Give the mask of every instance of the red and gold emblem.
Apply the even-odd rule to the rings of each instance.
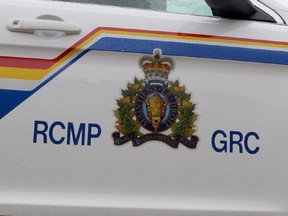
[[[112,134],[115,145],[122,145],[132,140],[133,146],[138,146],[150,141],[160,141],[165,143],[174,148],[178,148],[180,143],[189,148],[196,148],[199,138],[193,134],[196,132],[194,124],[198,116],[194,113],[195,105],[191,101],[191,94],[187,93],[185,86],[181,86],[178,80],[173,82],[168,80],[170,72],[174,70],[175,64],[172,58],[168,57],[162,57],[162,51],[159,49],[155,49],[152,56],[144,56],[140,58],[139,65],[145,75],[145,79],[139,79],[135,78],[133,83],[127,83],[127,89],[122,90],[122,97],[117,101],[118,109],[114,111],[117,118],[117,123],[116,127],[118,131]]]

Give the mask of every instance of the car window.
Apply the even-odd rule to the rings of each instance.
[[[124,7],[137,8],[148,9],[158,11],[163,11],[176,13],[189,14],[207,16],[212,16],[212,14],[211,10],[204,0],[56,0],[59,1],[73,2],[84,3],[97,4],[106,5],[119,6]]]
[[[208,16],[212,16],[212,12],[210,8],[206,3],[204,0],[167,0],[166,9],[169,13],[170,12],[180,13],[197,15]]]

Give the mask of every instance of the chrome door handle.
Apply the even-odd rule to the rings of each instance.
[[[33,33],[36,31],[61,31],[68,35],[80,34],[81,30],[81,29],[78,25],[71,23],[59,21],[50,20],[34,19],[12,19],[7,22],[6,26],[9,31],[14,32],[29,33]]]

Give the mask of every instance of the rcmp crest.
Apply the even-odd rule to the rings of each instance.
[[[175,64],[172,58],[168,57],[162,57],[162,51],[159,49],[155,49],[152,56],[144,56],[139,59],[139,65],[145,75],[145,79],[139,79],[135,78],[133,83],[127,83],[127,89],[122,89],[122,97],[117,101],[118,109],[114,111],[117,121],[116,127],[118,131],[112,134],[115,145],[122,145],[132,140],[133,146],[139,146],[147,142],[155,140],[163,142],[174,148],[178,148],[180,143],[187,147],[192,149],[196,148],[199,138],[193,134],[196,132],[194,124],[198,116],[194,113],[195,104],[191,102],[191,94],[186,92],[185,86],[181,86],[179,81],[168,81],[169,73],[174,70]]]

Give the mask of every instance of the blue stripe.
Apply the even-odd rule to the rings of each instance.
[[[284,51],[278,51],[259,49],[246,48],[234,47],[230,47],[213,45],[197,44],[192,44],[173,42],[153,41],[148,41],[133,39],[104,38],[96,43],[92,47],[93,49],[98,50],[120,52],[142,53],[151,54],[154,48],[158,48],[162,49],[163,55],[166,55],[192,57],[206,58],[224,60],[232,60],[249,62],[264,63],[279,64],[284,65],[288,65],[288,52]]]
[[[10,90],[0,90],[0,98],[1,102],[0,113],[0,119],[3,117],[15,108],[29,97],[31,96],[31,92],[20,91]]]
[[[274,51],[261,49],[257,49],[233,47],[229,47],[213,45],[197,44],[191,44],[185,43],[148,40],[113,38],[107,37],[101,39],[86,50],[84,50],[77,56],[60,69],[48,79],[46,80],[33,90],[29,91],[0,90],[0,98],[1,102],[0,111],[0,119],[6,115],[28,98],[48,83],[87,53],[93,50],[104,51],[123,52],[145,54],[152,54],[153,49],[160,48],[164,55],[177,56],[194,57],[215,59],[224,60],[232,60],[249,62],[266,63],[288,65],[288,53],[284,51]]]
[[[32,95],[39,90],[48,83],[61,73],[78,60],[88,52],[89,52],[89,50],[85,50],[82,52],[76,57],[69,62],[50,77],[34,89],[32,91],[10,90],[0,90],[0,100],[4,102],[2,104],[1,102],[0,111],[0,119],[1,119],[10,112],[18,106]]]

